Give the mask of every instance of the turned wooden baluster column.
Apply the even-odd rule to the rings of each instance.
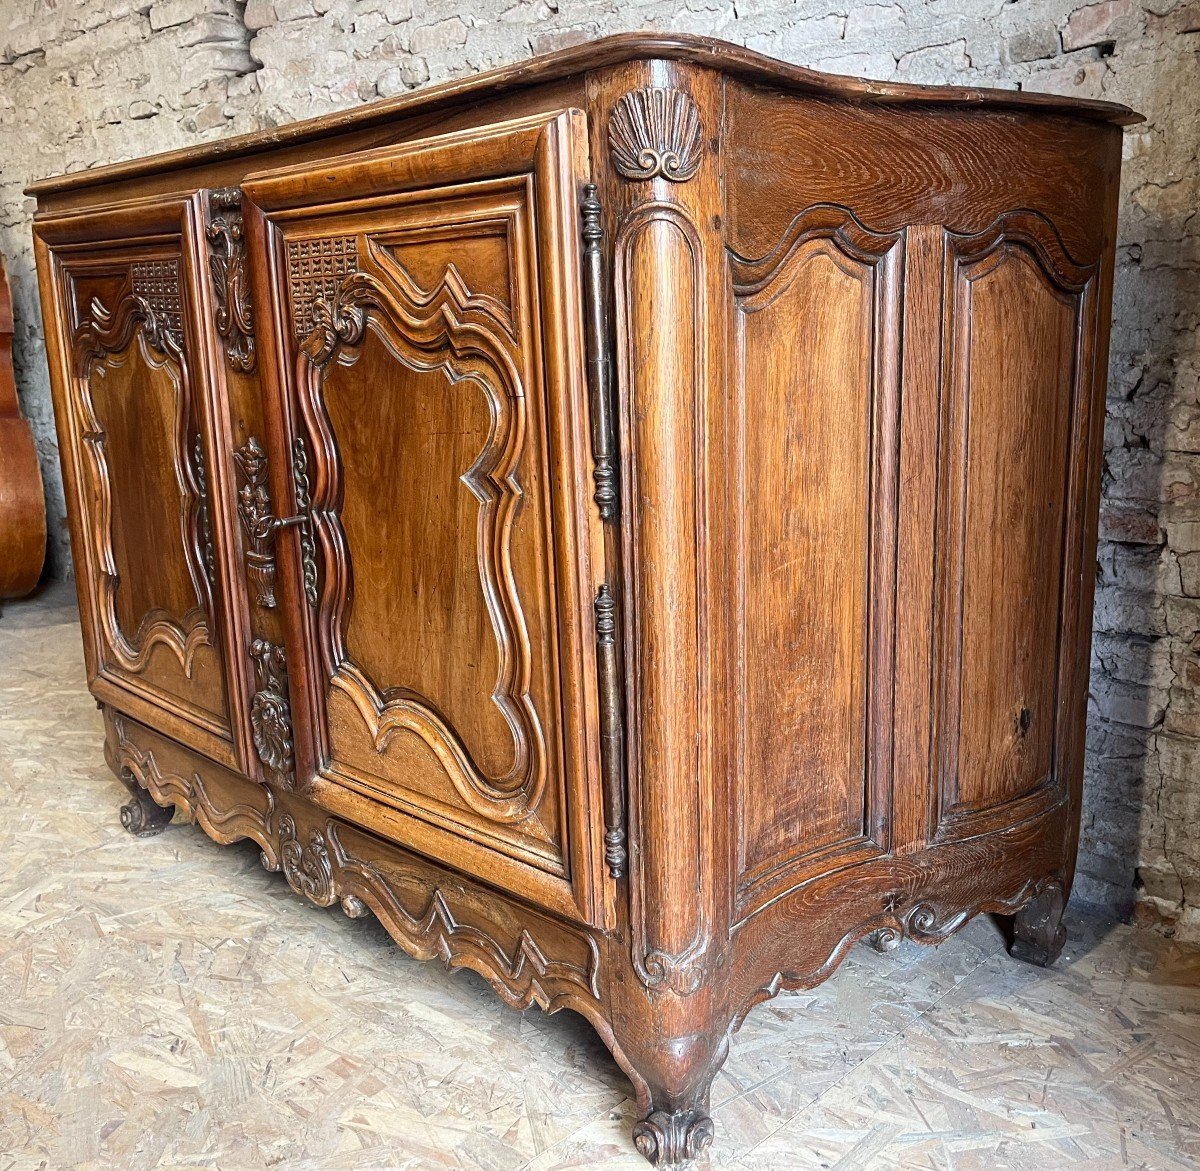
[[[668,1163],[692,1156],[712,1139],[708,1087],[726,1049],[722,966],[728,919],[713,859],[725,854],[724,825],[716,811],[726,808],[716,640],[708,640],[709,614],[725,575],[707,538],[715,508],[712,467],[721,427],[725,324],[719,146],[720,76],[676,63],[640,61],[609,74],[596,93],[592,164],[601,192],[612,276],[620,454],[630,844],[628,903],[631,972],[614,991],[614,1025],[622,1046],[647,1085],[634,1141],[651,1162]]]

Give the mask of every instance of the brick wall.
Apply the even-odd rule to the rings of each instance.
[[[247,0],[8,0],[0,17],[0,246],[9,259],[17,314],[16,364],[24,405],[38,435],[48,489],[54,575],[65,576],[70,568],[28,231],[33,205],[20,191],[33,178],[294,120],[521,58],[604,33],[648,27],[713,34],[804,65],[881,79],[1019,87],[1123,101],[1150,119],[1127,133],[1113,334],[1085,820],[1077,894],[1123,908],[1139,894],[1141,911],[1182,935],[1200,938],[1200,390],[1197,316],[1200,309],[1200,72],[1200,4],[1195,0],[1111,0],[1079,6],[1042,0],[882,0],[875,4],[840,0],[477,0]]]

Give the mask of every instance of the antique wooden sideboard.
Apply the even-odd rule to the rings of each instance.
[[[712,1139],[708,1091],[735,1028],[759,1000],[824,979],[856,940],[940,942],[980,911],[1013,916],[1013,954],[1044,965],[1059,954],[1078,831],[1121,126],[1139,119],[1119,106],[1016,92],[894,86],[820,75],[705,39],[630,34],[309,122],[36,183],[35,235],[90,684],[106,716],[108,762],[133,793],[121,819],[135,834],[158,830],[178,807],[219,842],[251,837],[297,892],[355,917],[372,912],[410,954],[479,971],[512,1007],[572,1008],[594,1024],[637,1090],[636,1147],[656,1164],[688,1159]]]

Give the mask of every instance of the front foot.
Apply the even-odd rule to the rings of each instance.
[[[1012,957],[1043,967],[1049,967],[1059,958],[1066,941],[1066,931],[1062,923],[1064,900],[1062,887],[1056,882],[1046,886],[1037,897],[1018,912],[1013,918],[1013,938],[1009,953]]]
[[[711,1118],[700,1110],[673,1112],[655,1110],[633,1127],[633,1138],[638,1151],[654,1166],[675,1165],[695,1158],[712,1143],[714,1130]]]
[[[147,837],[157,835],[171,822],[174,812],[174,806],[161,807],[155,803],[145,791],[136,785],[131,789],[129,802],[120,807],[120,815],[121,825],[130,833],[139,837]]]

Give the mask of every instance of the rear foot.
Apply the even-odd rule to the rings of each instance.
[[[1018,912],[1013,919],[1013,940],[1009,952],[1015,958],[1043,967],[1051,966],[1062,952],[1066,939],[1066,931],[1061,922],[1064,908],[1063,888],[1056,882],[1047,885],[1037,897]]]
[[[134,781],[130,789],[130,800],[120,808],[120,818],[122,826],[133,835],[140,837],[146,837],[158,834],[171,822],[174,812],[174,806],[161,807]]]

